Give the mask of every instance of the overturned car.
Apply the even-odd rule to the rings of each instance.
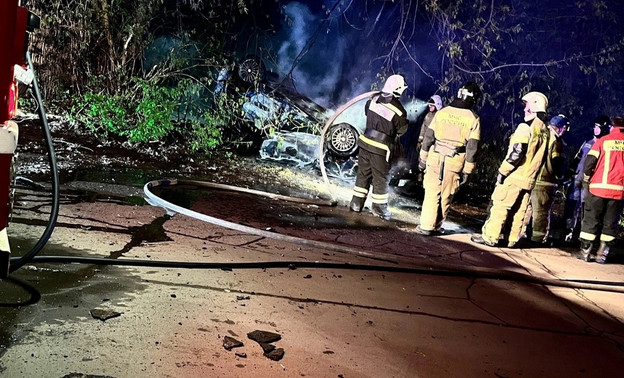
[[[319,146],[323,146],[322,155],[329,174],[343,178],[353,178],[357,167],[358,137],[365,129],[365,119],[362,107],[357,114],[346,114],[328,128],[323,143],[320,143],[321,131],[333,112],[315,103],[308,98],[298,93],[292,80],[279,79],[274,73],[267,72],[261,60],[254,56],[246,56],[234,70],[221,69],[218,78],[216,92],[240,93],[246,99],[242,106],[244,116],[263,137],[259,152],[261,158],[296,165],[302,167],[309,166],[314,167],[318,166]]]

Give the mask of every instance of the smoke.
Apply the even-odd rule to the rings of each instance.
[[[283,24],[282,40],[278,51],[277,62],[279,71],[284,75],[292,71],[292,74],[297,90],[321,105],[328,107],[333,93],[337,87],[342,75],[342,63],[344,58],[345,44],[344,38],[338,34],[335,28],[328,27],[321,30],[317,30],[322,21],[319,15],[313,14],[309,7],[299,2],[291,2],[284,7],[285,18]],[[296,64],[295,69],[292,64]]]
[[[400,13],[400,7],[393,3],[368,3],[368,10],[363,6],[364,2],[342,1],[330,15],[328,10],[333,9],[336,0],[325,0],[325,6],[317,0],[311,1],[301,0],[291,2],[284,6],[282,25],[272,44],[277,47],[277,69],[281,76],[291,73],[297,90],[317,103],[327,108],[334,109],[360,94],[379,88],[383,85],[382,80],[378,75],[382,72],[383,65],[389,62],[383,58],[389,48],[382,41],[394,38]],[[406,78],[409,88],[402,97],[402,102],[407,102],[414,97],[415,93],[423,92],[421,85],[421,76],[415,64],[403,57],[400,62],[392,61],[395,70],[389,73],[400,73]],[[409,55],[427,57],[431,53],[419,54],[420,50],[426,51],[424,44],[429,41],[420,40],[418,48],[410,47]],[[423,96],[429,97],[432,93],[425,89]]]

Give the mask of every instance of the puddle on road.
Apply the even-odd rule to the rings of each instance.
[[[247,193],[186,185],[177,185],[172,187],[154,188],[153,193],[167,201],[203,214],[241,224],[256,226],[261,225],[279,227],[286,229],[302,228],[311,229],[381,229],[414,228],[418,223],[420,212],[420,204],[417,200],[402,198],[391,204],[391,208],[394,212],[392,221],[388,222],[371,215],[367,208],[360,214],[350,212],[346,206],[320,206],[274,199]],[[445,225],[447,233],[473,232],[482,226],[480,222],[451,215]],[[279,194],[301,198],[313,198],[310,194],[291,191],[281,188]]]
[[[0,357],[6,347],[39,324],[61,318],[54,313],[63,313],[63,317],[90,317],[89,311],[109,301],[118,301],[133,295],[146,286],[141,283],[137,283],[132,275],[116,273],[115,267],[80,264],[38,264],[34,267],[26,266],[13,273],[9,280],[0,282]],[[357,214],[348,211],[347,206],[327,207],[276,200],[245,193],[181,185],[165,188],[155,188],[154,192],[166,200],[187,208],[237,223],[255,226],[277,226],[287,229],[397,229],[403,227],[416,227],[419,215],[419,203],[408,199],[399,201],[393,205],[397,212],[395,221],[387,222],[367,214]],[[122,185],[142,191],[143,184],[151,180],[163,177],[160,172],[137,169],[115,170],[105,171],[79,171],[64,175],[60,181],[69,187],[63,191],[65,203],[112,201],[130,205],[145,205],[143,198],[122,192],[114,193]],[[155,242],[169,240],[162,226],[170,217],[163,216],[148,224],[110,232],[130,234],[132,239],[118,251],[111,253],[110,258],[117,258],[143,242]],[[314,194],[294,191],[283,187],[259,183],[254,189],[303,198],[315,198]],[[85,252],[49,243],[44,250],[46,255],[84,256]],[[37,240],[24,239],[16,235],[10,235],[14,251],[29,251]],[[445,226],[452,232],[464,232],[471,225],[465,226],[451,217]],[[42,222],[21,218],[20,223],[41,225]],[[39,196],[49,198],[49,192],[32,193],[28,196]],[[16,198],[19,202],[20,188]]]
[[[117,307],[147,286],[139,281],[131,274],[119,274],[116,267],[81,264],[39,264],[33,265],[27,264],[11,274],[10,278],[0,282],[0,358],[6,348],[41,324],[52,324],[56,322],[82,318],[91,319],[89,311],[98,307],[107,307],[109,302]],[[84,252],[58,244],[48,243],[45,249],[45,255],[84,256]],[[30,250],[34,241],[13,237],[10,242],[21,250]]]

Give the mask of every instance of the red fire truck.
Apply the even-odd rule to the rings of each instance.
[[[11,120],[16,114],[18,101],[18,81],[27,81],[32,80],[32,73],[27,69],[26,62],[27,32],[39,26],[39,18],[20,5],[18,0],[1,0],[0,5],[0,278],[7,277],[9,269],[10,248],[7,229],[11,207],[11,189],[13,160],[18,140],[18,125]]]

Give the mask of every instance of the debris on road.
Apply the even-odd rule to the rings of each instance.
[[[224,336],[223,342],[223,346],[226,350],[230,351],[234,348],[236,348],[244,346],[244,344],[240,341],[232,337],[228,336]]]
[[[90,313],[92,317],[103,321],[120,316],[121,314],[120,312],[112,311],[114,310],[100,309],[91,309]]]
[[[257,342],[261,344],[264,343],[270,343],[281,340],[281,335],[272,332],[257,330],[254,331],[247,334],[248,338]]]

